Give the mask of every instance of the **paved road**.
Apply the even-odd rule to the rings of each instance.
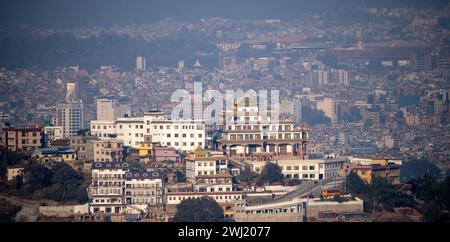
[[[330,188],[335,186],[339,186],[338,184],[343,182],[346,180],[344,179],[340,179],[336,180],[326,179],[327,180],[313,181],[303,181],[300,187],[297,189],[273,200],[264,202],[265,203],[267,203],[289,201],[295,198],[306,196],[310,195],[312,193],[315,197],[319,197],[321,193],[321,189],[322,187],[326,188]]]

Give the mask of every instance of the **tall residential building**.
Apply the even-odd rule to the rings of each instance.
[[[98,213],[109,214],[138,213],[148,211],[149,206],[160,205],[164,202],[164,173],[152,168],[140,169],[141,170],[131,169],[130,164],[126,162],[93,162],[92,169],[92,182],[89,187],[88,192],[90,199],[89,208],[91,213],[98,214]]]
[[[72,135],[76,135],[78,131],[84,128],[83,121],[84,123],[83,104],[82,100],[78,100],[70,103],[64,104],[58,104],[56,110],[57,108],[57,126],[63,126],[63,132],[65,138]]]
[[[131,112],[130,108],[126,105],[119,104],[116,100],[106,99],[97,99],[97,120],[108,121],[113,121],[119,117],[130,116],[131,116]]]
[[[76,83],[67,83],[66,86],[66,102],[69,103],[70,103],[76,100],[77,99],[76,88]]]
[[[319,86],[326,85],[328,84],[329,80],[329,72],[322,70],[317,70],[319,71],[315,71],[313,76],[315,80],[315,81]]]
[[[89,197],[91,201],[89,207],[91,213],[98,213],[102,212],[108,214],[118,214],[122,213],[125,207],[124,194],[125,174],[129,169],[129,163],[115,162],[94,162],[92,165],[92,181],[89,187]]]
[[[115,113],[115,108],[117,104],[115,100],[103,99],[97,99],[96,104],[97,104],[96,108],[97,120],[113,120],[116,118]]]
[[[348,86],[349,84],[349,80],[350,76],[348,71],[344,70],[332,70],[332,77],[333,81],[334,81],[342,85]]]
[[[146,69],[146,58],[141,56],[138,56],[136,59],[136,69],[141,71],[145,71]]]
[[[294,116],[295,120],[295,124],[299,125],[302,121],[302,99],[300,97],[296,97],[294,100],[293,104]]]

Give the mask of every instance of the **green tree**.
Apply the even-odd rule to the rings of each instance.
[[[184,200],[179,204],[177,206],[177,211],[174,217],[173,221],[176,222],[224,222],[224,217],[223,210],[216,201],[211,198],[204,196],[205,197]]]
[[[348,180],[348,189],[350,193],[359,194],[366,194],[368,190],[368,186],[357,174],[352,171],[351,171],[347,178]]]
[[[417,179],[422,177],[426,174],[435,177],[440,175],[440,170],[437,166],[426,160],[416,159],[406,162],[403,163],[400,169],[400,177],[402,181],[406,182],[412,179]]]
[[[282,175],[280,166],[277,164],[269,162],[267,162],[265,166],[263,168],[260,175],[258,176],[256,180],[260,182],[267,183],[269,183],[279,181],[283,179],[283,175]]]
[[[431,201],[431,202],[423,204],[421,208],[421,212],[424,217],[425,220],[430,222],[439,221],[441,218],[441,209],[438,202],[436,201]]]
[[[399,187],[391,183],[385,178],[378,176],[372,175],[372,183],[369,190],[371,199],[374,203],[374,205],[382,205],[382,208],[389,211],[393,210],[395,202],[399,198],[398,194]]]
[[[47,189],[51,190],[46,192],[46,197],[54,200],[61,201],[72,200],[72,199],[76,200],[77,196],[78,190],[83,181],[83,177],[68,165],[64,163],[57,163],[53,168],[52,187]]]
[[[439,193],[439,200],[442,201],[442,205],[444,209],[449,210],[450,210],[450,177],[447,177],[444,181],[439,184],[439,189],[438,187]]]
[[[186,182],[186,177],[185,173],[184,173],[180,171],[176,171],[175,174],[176,182],[180,182],[181,183]]]
[[[32,160],[30,161],[29,161],[24,170],[25,190],[26,194],[24,195],[31,195],[34,191],[39,190],[52,184],[53,172],[49,169],[39,164],[38,162]]]
[[[249,184],[254,181],[255,181],[255,178],[258,177],[258,174],[252,171],[251,167],[250,166],[246,166],[240,173],[238,177],[238,179],[241,183],[242,182]]]

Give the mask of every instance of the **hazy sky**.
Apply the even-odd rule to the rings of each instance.
[[[338,7],[350,7],[358,5],[401,6],[415,5],[421,7],[430,5],[445,6],[449,0],[74,0],[70,1],[66,0],[0,0],[0,25],[7,26],[18,26],[22,24],[30,24],[40,26],[63,26],[70,27],[119,24],[154,22],[168,17],[184,20],[197,20],[203,17],[216,16],[234,19],[289,18],[294,17],[302,12],[311,10],[318,11],[325,9],[334,9]]]

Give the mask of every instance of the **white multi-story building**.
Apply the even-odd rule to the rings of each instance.
[[[217,152],[206,150],[201,149],[203,148],[196,148],[190,156],[186,158],[186,174],[187,182],[191,183],[196,184],[197,177],[201,176],[202,180],[203,179],[208,176],[215,176],[220,175],[229,174],[228,169],[228,162],[226,156],[224,156],[222,152]]]
[[[146,58],[141,56],[138,56],[136,59],[136,69],[141,71],[145,71],[146,69]]]
[[[215,200],[217,203],[222,204],[232,204],[235,202],[243,199],[243,192],[241,191],[233,191],[229,192],[223,191],[225,192],[171,192],[167,193],[167,204],[170,205],[176,205],[180,203],[182,201],[188,199],[200,198],[206,196],[211,198]]]
[[[90,121],[90,131],[92,135],[97,137],[101,139],[106,139],[113,138],[117,137],[117,134],[116,121],[113,121],[94,120]]]
[[[57,109],[56,126],[63,126],[63,134],[65,138],[72,135],[76,135],[78,131],[84,128],[84,121],[83,104],[82,100],[78,100],[70,103],[62,104],[58,104],[56,108]]]
[[[122,118],[118,118],[115,123],[116,125],[116,135],[117,139],[123,142],[124,146],[128,146],[132,147],[137,148],[144,143],[144,132],[145,130],[143,117],[124,117]]]
[[[175,121],[170,119],[164,112],[156,111],[146,112],[142,117],[124,117],[118,118],[114,121],[101,121],[99,120],[91,121],[91,133],[101,139],[106,139],[112,137],[117,137],[117,139],[123,142],[124,146],[128,146],[136,148],[147,142],[158,142],[166,146],[170,146],[182,151],[191,151],[197,147],[205,147],[206,143],[206,128],[204,122],[200,121]]]
[[[327,71],[321,70],[317,70],[319,71],[315,71],[314,73],[316,80],[316,81],[319,86],[326,85],[328,84],[330,78],[329,77],[329,72]]]
[[[158,171],[151,168],[146,169],[138,171],[130,171],[125,174],[125,200],[126,204],[131,205],[142,205],[142,206],[163,204],[164,200],[164,174]]]
[[[343,171],[344,167],[345,159],[317,159],[303,160],[293,157],[290,159],[280,159],[269,161],[279,165],[282,173],[285,178],[301,179],[308,180],[318,180],[325,179],[333,177],[338,177],[344,175]],[[264,162],[257,162],[253,161],[252,164],[253,170],[256,172],[260,172],[266,163]]]
[[[130,116],[131,116],[131,112],[130,108],[126,105],[119,104],[116,100],[106,99],[100,98],[96,100],[97,106],[97,120],[102,121],[113,121],[119,117]]]
[[[118,214],[122,213],[125,206],[124,195],[125,174],[129,168],[129,163],[113,162],[94,162],[92,166],[92,181],[89,190],[89,194],[91,201],[89,205],[89,212],[94,213]]]
[[[160,205],[164,203],[164,173],[150,168],[143,170],[136,170],[130,169],[129,163],[125,162],[94,162],[92,168],[92,182],[89,188],[89,196],[91,200],[89,204],[89,212],[96,214],[100,213],[109,214],[115,214],[132,213],[145,211],[150,205]]]
[[[61,126],[45,126],[44,129],[44,134],[46,138],[46,142],[50,142],[56,140],[61,140],[64,138],[63,131],[63,127]]]

